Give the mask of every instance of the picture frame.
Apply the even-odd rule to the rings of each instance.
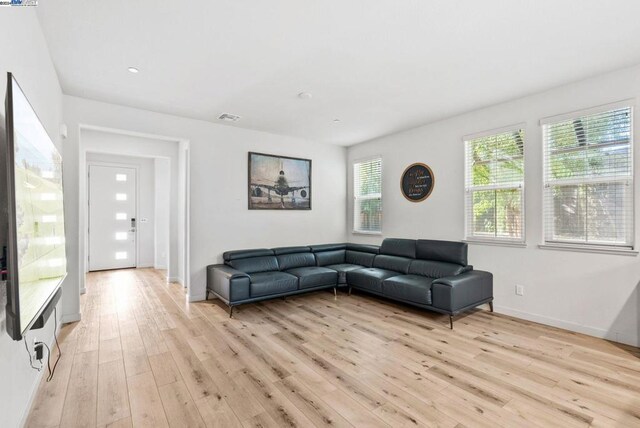
[[[427,165],[423,163],[413,163],[405,169],[401,177],[400,184],[400,188],[403,195],[408,201],[416,203],[426,200],[431,194],[435,185],[435,177],[431,168]]]
[[[301,158],[253,152],[248,152],[248,210],[311,210],[312,196],[312,160]]]

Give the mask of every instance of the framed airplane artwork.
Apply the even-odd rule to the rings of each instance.
[[[248,208],[260,210],[311,210],[311,176],[312,164],[311,160],[259,153],[249,152],[248,157]]]

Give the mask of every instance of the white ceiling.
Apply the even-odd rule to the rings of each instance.
[[[225,0],[170,1],[166,0],[42,0],[37,11],[65,94],[215,122],[218,115],[226,111],[243,117],[235,126],[348,145],[640,62],[640,2],[636,0],[519,0]],[[301,100],[296,97],[301,90],[313,93],[313,99]],[[129,65],[141,69],[137,76],[126,71]]]

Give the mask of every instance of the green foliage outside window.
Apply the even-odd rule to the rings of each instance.
[[[522,200],[522,191],[524,176],[524,131],[518,131],[499,134],[475,139],[467,142],[467,153],[471,177],[468,177],[469,185],[470,201],[472,209],[469,229],[470,236],[517,239],[522,238],[523,225]]]
[[[547,148],[547,165],[546,178],[548,185],[547,196],[552,218],[547,219],[548,227],[553,227],[547,234],[547,239],[586,242],[624,242],[628,234],[627,225],[630,215],[629,202],[631,198],[629,182],[632,176],[631,165],[631,123],[630,110],[625,108],[545,126]]]
[[[378,232],[381,230],[382,204],[381,198],[382,184],[381,166],[382,160],[378,158],[369,161],[358,163],[354,165],[354,183],[356,200],[355,203],[355,209],[354,228],[359,231],[370,232]]]

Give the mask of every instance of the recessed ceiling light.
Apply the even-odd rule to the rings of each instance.
[[[303,99],[310,99],[312,98],[312,94],[308,92],[301,92],[298,94],[298,98]]]
[[[135,74],[139,73],[139,69],[138,69],[135,67],[128,67],[128,71]]]
[[[338,123],[342,121],[341,120],[336,118],[336,119],[333,120],[334,123]]]

